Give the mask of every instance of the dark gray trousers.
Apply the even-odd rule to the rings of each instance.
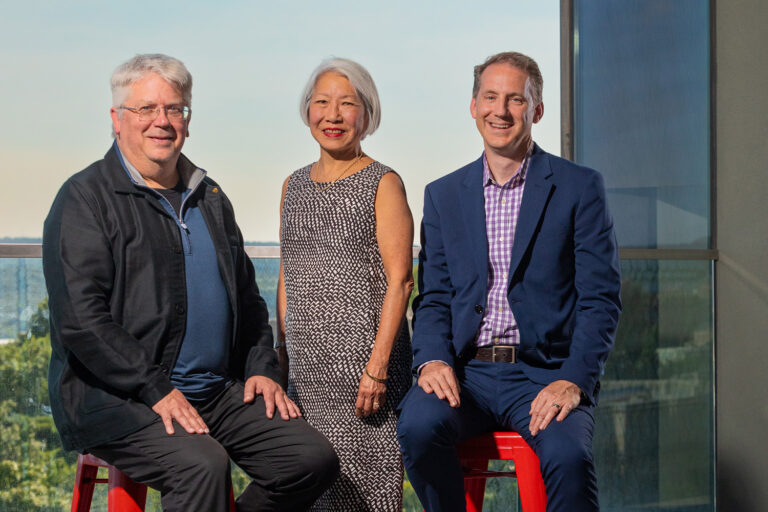
[[[196,408],[210,429],[210,435],[190,434],[174,422],[174,435],[167,434],[160,420],[121,439],[90,449],[92,453],[118,468],[132,478],[161,492],[163,509],[168,512],[184,511],[228,512],[229,486],[230,482],[229,463],[230,458],[254,480],[237,499],[237,512],[296,511],[306,510],[334,481],[338,473],[338,459],[326,438],[301,419],[282,420],[277,410],[272,420],[266,417],[264,400],[260,395],[250,404],[243,403],[243,385],[236,382],[215,399]]]

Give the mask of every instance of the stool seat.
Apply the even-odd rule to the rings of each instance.
[[[458,445],[457,449],[464,472],[464,481],[466,505],[466,512],[481,512],[487,477],[517,477],[519,494],[523,512],[546,512],[546,491],[540,470],[539,458],[519,434],[512,432],[491,432],[467,440]],[[488,464],[489,460],[510,460],[514,462],[514,471],[504,472],[488,472]]]
[[[78,454],[77,467],[74,486],[71,512],[89,512],[94,491],[95,483],[108,483],[108,512],[144,512],[145,508],[147,489],[146,485],[135,482],[118,469],[92,454]],[[98,467],[104,467],[108,469],[108,478],[97,478]],[[231,512],[236,510],[232,488],[230,486],[230,499],[229,507]]]

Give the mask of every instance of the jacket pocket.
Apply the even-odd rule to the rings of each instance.
[[[120,406],[124,404],[125,400],[119,397],[105,391],[103,389],[90,387],[85,389],[82,406],[83,412],[87,413],[91,413],[102,410]]]

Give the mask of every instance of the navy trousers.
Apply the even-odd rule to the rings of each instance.
[[[593,512],[599,510],[595,470],[592,457],[592,438],[594,426],[593,406],[582,403],[562,422],[553,421],[533,438],[528,430],[530,405],[544,385],[530,382],[518,364],[481,362],[473,360],[456,372],[461,388],[460,407],[454,408],[433,394],[427,394],[417,385],[413,386],[400,405],[401,413],[398,424],[398,436],[408,477],[422,504],[428,512],[465,512],[462,472],[456,449],[457,443],[481,433],[492,431],[516,431],[527,441],[539,458],[547,493],[547,512]]]

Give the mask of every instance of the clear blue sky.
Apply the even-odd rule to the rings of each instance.
[[[367,67],[377,84],[384,112],[380,129],[362,143],[365,152],[401,173],[416,222],[420,220],[424,185],[478,157],[483,147],[469,113],[473,66],[492,53],[508,50],[522,51],[537,59],[544,76],[545,117],[534,129],[534,139],[550,152],[559,153],[559,1],[487,1],[474,8],[464,1],[316,2],[303,1],[269,2],[147,2],[0,0],[0,165],[3,181],[0,191],[0,236],[40,236],[45,215],[59,186],[67,177],[103,156],[111,142],[109,77],[116,66],[139,52],[163,52],[183,60],[194,76],[191,133],[183,152],[220,183],[233,202],[246,240],[277,241],[280,185],[290,172],[317,159],[318,148],[298,116],[298,97],[308,75],[323,58],[334,56],[352,58]]]

